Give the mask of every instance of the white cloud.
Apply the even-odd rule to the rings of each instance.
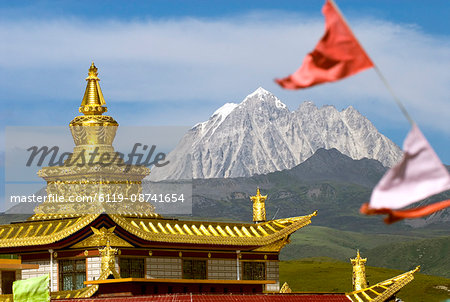
[[[0,85],[5,97],[16,99],[45,98],[67,100],[80,95],[84,85],[80,78],[85,75],[91,60],[95,61],[100,70],[101,83],[108,101],[176,102],[192,102],[194,109],[196,100],[216,102],[218,106],[228,101],[239,101],[253,89],[262,86],[272,91],[294,110],[302,100],[310,99],[319,104],[333,104],[338,108],[353,105],[362,111],[381,116],[392,123],[401,118],[393,102],[373,70],[365,72],[341,82],[295,92],[281,90],[272,82],[273,78],[285,76],[294,71],[300,64],[305,54],[313,48],[323,33],[323,20],[299,15],[267,12],[220,19],[180,19],[134,22],[111,21],[107,22],[86,22],[75,19],[62,20],[0,21],[0,39],[7,42],[0,45]],[[430,36],[411,26],[398,25],[375,19],[351,20],[357,36],[418,122],[444,132],[450,133],[447,120],[450,112],[447,99],[450,94],[450,38]]]

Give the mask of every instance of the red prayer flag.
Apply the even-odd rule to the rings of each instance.
[[[370,204],[364,204],[361,208],[361,212],[368,215],[375,214],[388,214],[387,223],[391,223],[406,218],[417,218],[429,215],[450,206],[450,200],[447,200],[429,205],[403,210],[398,210],[416,202],[431,196],[450,189],[450,175],[448,171],[444,166],[415,123],[404,142],[403,148],[404,154],[401,162],[386,172],[386,173],[373,190],[371,197]]]
[[[355,74],[365,69],[373,67],[374,65],[366,53],[337,9],[331,1],[327,0],[322,9],[325,19],[325,34],[316,46],[314,50],[305,57],[302,65],[294,74],[282,79],[274,80],[285,89],[297,89],[309,87],[322,83],[336,81]]]

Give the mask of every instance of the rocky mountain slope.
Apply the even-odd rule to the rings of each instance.
[[[433,225],[438,229],[447,229],[450,222],[450,209],[443,210],[420,220],[420,223],[415,223],[418,219],[399,222],[393,225],[385,225],[381,217],[360,215],[359,210],[362,204],[369,201],[372,189],[387,170],[379,161],[368,159],[354,160],[335,149],[319,149],[307,160],[294,168],[250,177],[201,179],[194,179],[192,183],[193,205],[192,211],[194,216],[214,220],[220,218],[245,221],[250,221],[252,217],[252,208],[249,196],[254,195],[257,187],[261,188],[263,194],[268,194],[268,199],[266,204],[267,214],[267,219],[298,216],[318,210],[319,214],[314,220],[314,225],[320,225],[348,231],[381,232],[390,232],[402,229],[421,228]],[[424,204],[450,198],[450,190],[423,201]],[[147,191],[150,183],[143,182],[143,192]],[[176,184],[181,181],[171,181]]]
[[[296,111],[290,111],[275,95],[259,87],[255,92],[249,95],[239,104],[228,103],[216,111],[209,120],[194,126],[183,138],[174,150],[168,155],[169,165],[161,168],[155,168],[150,176],[151,180],[194,178],[219,178],[244,177],[289,169],[305,161],[319,148],[334,148],[354,159],[370,158],[378,160],[385,166],[392,166],[401,158],[401,149],[377,130],[372,123],[352,107],[339,111],[332,106],[317,107],[311,102],[303,102]]]

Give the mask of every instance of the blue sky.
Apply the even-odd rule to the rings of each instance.
[[[301,12],[311,14],[317,14],[324,1],[318,0],[292,1],[275,1],[271,0],[245,1],[236,0],[222,1],[207,0],[203,1],[189,0],[167,1],[163,0],[153,1],[105,1],[2,1],[0,5],[2,18],[47,18],[52,19],[59,16],[68,16],[86,19],[105,20],[115,19],[124,20],[145,20],[149,18],[173,18],[190,16],[190,17],[213,18],[245,14],[251,11],[277,10],[291,12]],[[361,15],[369,15],[381,19],[390,20],[397,23],[418,24],[425,32],[448,35],[449,3],[445,0],[421,1],[407,0],[382,0],[372,1],[350,0],[336,1],[346,15],[350,17]]]
[[[122,125],[133,126],[158,125],[192,125],[205,120],[218,108],[227,102],[239,102],[260,86],[272,92],[294,111],[306,99],[320,106],[331,105],[341,110],[351,105],[371,120],[378,129],[400,146],[410,127],[372,69],[342,81],[299,91],[285,91],[273,83],[273,78],[286,76],[297,69],[307,52],[311,51],[323,33],[322,1],[232,1],[0,1],[0,104],[0,151],[4,150],[5,126],[65,126],[75,116],[84,92],[87,70],[92,60],[96,63],[110,114]],[[366,1],[336,0],[366,50],[385,75],[444,163],[450,164],[450,105],[450,1],[426,1]]]

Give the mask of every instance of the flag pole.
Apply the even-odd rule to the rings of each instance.
[[[412,126],[415,124],[414,120],[413,120],[403,104],[397,96],[392,88],[384,76],[381,71],[371,58],[369,57],[368,53],[364,50],[364,52],[373,64],[374,69],[378,76],[389,92],[405,117]],[[337,5],[334,0],[328,0],[335,9],[342,19],[344,23],[347,27],[353,36],[355,40],[359,45],[362,49],[364,49],[361,44],[353,32],[347,21],[345,17],[342,13]]]
[[[414,121],[411,117],[407,111],[405,107],[398,97],[397,97],[392,88],[387,81],[376,64],[374,64],[374,68],[377,74],[390,93],[396,103],[402,112],[403,114],[412,126],[416,123]]]

